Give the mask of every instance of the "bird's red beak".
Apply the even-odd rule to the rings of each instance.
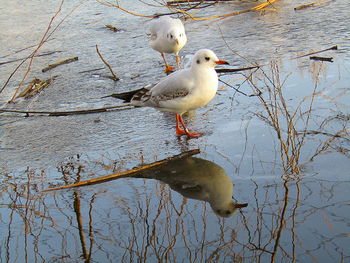
[[[230,64],[226,61],[222,60],[215,61],[216,64],[225,64],[229,65]]]
[[[177,38],[175,41],[178,46],[179,44],[179,40]]]

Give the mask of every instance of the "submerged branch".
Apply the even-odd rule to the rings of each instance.
[[[126,171],[97,178],[83,181],[74,184],[43,190],[43,192],[46,192],[70,188],[90,185],[97,184],[113,180],[120,178],[131,177],[141,173],[147,170],[164,165],[172,161],[183,159],[191,156],[200,153],[200,149],[193,149],[165,159],[138,167]]]
[[[314,56],[310,56],[310,60],[325,61],[329,62],[333,62],[333,57],[326,57]]]
[[[86,114],[90,114],[104,112],[111,111],[119,109],[125,109],[133,107],[129,104],[125,104],[127,105],[120,105],[107,107],[92,109],[88,110],[84,110],[64,111],[59,111],[55,112],[49,111],[24,111],[16,110],[4,109],[0,109],[0,113],[11,113],[26,114],[26,117],[29,117],[31,115],[38,115],[59,116],[77,115]]]
[[[318,51],[307,53],[307,54],[295,57],[296,58],[300,58],[316,54],[331,50],[337,50],[338,48],[336,44],[335,46],[333,46],[329,48]]]

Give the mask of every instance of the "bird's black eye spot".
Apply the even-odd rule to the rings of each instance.
[[[222,210],[218,209],[215,211],[219,214],[222,212],[220,211]]]
[[[195,62],[198,64],[200,64],[200,60],[199,59]]]
[[[226,212],[226,215],[230,215],[230,211],[228,209]]]
[[[209,57],[205,57],[205,60],[208,61],[211,59]]]
[[[172,36],[174,35],[170,34],[171,39],[174,37]]]

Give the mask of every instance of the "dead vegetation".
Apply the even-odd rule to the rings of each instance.
[[[257,116],[271,127],[275,133],[279,144],[279,152],[282,166],[285,173],[283,177],[287,179],[291,179],[301,174],[305,163],[313,161],[315,157],[325,153],[334,152],[338,152],[349,157],[349,149],[342,146],[342,142],[349,141],[349,132],[348,125],[345,121],[341,127],[337,130],[329,132],[325,128],[330,121],[325,119],[320,126],[318,130],[311,130],[316,120],[315,100],[322,94],[318,89],[319,85],[319,80],[322,70],[321,66],[315,68],[314,77],[314,86],[310,94],[299,101],[295,107],[295,100],[291,104],[290,99],[285,93],[285,84],[288,78],[288,75],[281,79],[282,75],[280,71],[279,64],[275,61],[271,61],[267,70],[266,67],[259,68],[254,75],[246,76],[250,86],[255,90],[263,108],[263,110],[254,114]],[[322,136],[320,140],[319,145],[312,156],[307,160],[302,158],[304,147],[310,137],[318,135]],[[322,61],[317,63],[323,63]]]
[[[260,11],[264,9],[269,6],[273,6],[273,5],[277,0],[267,0],[263,3],[257,4],[253,7],[248,9],[235,11],[229,13],[213,15],[208,17],[197,15],[199,11],[219,3],[237,2],[237,0],[195,0],[155,1],[141,1],[139,0],[141,5],[147,5],[159,8],[164,10],[164,12],[153,14],[144,14],[135,12],[135,11],[124,8],[120,1],[116,1],[116,3],[100,0],[95,0],[98,2],[106,6],[116,8],[131,15],[148,18],[153,18],[166,15],[178,14],[185,20],[190,21],[194,21],[214,19],[221,19],[232,16],[246,13],[254,11]]]

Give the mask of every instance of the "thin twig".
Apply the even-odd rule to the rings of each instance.
[[[112,79],[116,81],[120,80],[120,78],[116,76],[116,75],[113,71],[111,67],[102,56],[100,52],[99,53],[98,45],[96,45],[96,50],[103,63],[105,64],[110,71],[113,77]]]
[[[215,69],[217,73],[228,73],[237,72],[249,70],[258,68],[261,66],[253,66],[249,67],[245,67],[233,69]]]
[[[157,167],[159,167],[173,161],[183,159],[199,153],[200,153],[200,149],[193,149],[195,150],[190,150],[168,158],[155,162],[131,169],[126,171],[97,178],[83,181],[74,184],[43,190],[43,192],[46,192],[70,188],[90,185],[97,184],[113,180],[120,178],[131,177],[146,171],[147,170]]]
[[[53,52],[48,52],[41,54],[35,55],[35,57],[39,57],[48,56],[53,54],[63,52],[61,51],[51,51]],[[1,62],[0,61],[0,66],[7,64],[16,62],[20,61],[24,59],[27,59],[25,58],[18,58],[20,59],[15,59],[7,61]]]
[[[241,91],[237,88],[220,79],[219,80],[220,82],[235,90],[237,92],[243,95],[248,97],[259,96],[260,94],[261,93],[255,94],[251,94],[249,95]]]

